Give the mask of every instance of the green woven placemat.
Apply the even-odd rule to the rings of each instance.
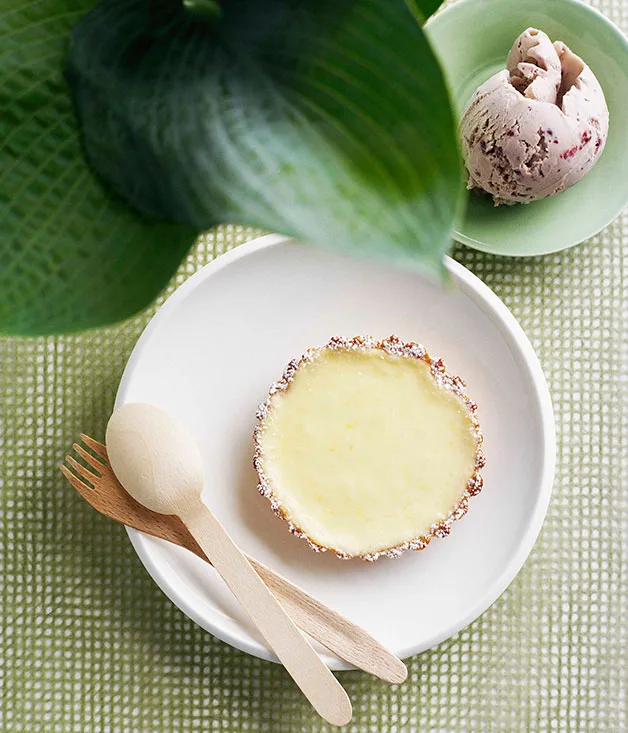
[[[115,328],[70,337],[0,341],[0,730],[4,732],[115,732],[270,731],[274,733],[333,730],[318,720],[281,667],[241,654],[199,629],[164,597],[140,565],[121,528],[92,511],[63,481],[56,466],[81,430],[102,437],[124,363],[153,310]],[[536,732],[625,733],[628,729],[628,213],[597,237],[572,250],[543,258],[516,261],[459,249],[454,254],[503,299],[527,332],[543,364],[554,400],[559,444],[558,469],[551,506],[541,536],[524,569],[502,598],[475,623],[436,649],[409,660],[409,680],[397,690],[357,672],[340,675],[354,703],[354,721],[348,729],[362,733],[421,731],[432,733]],[[255,236],[256,231],[226,226],[204,239],[179,271],[168,292],[213,257]],[[628,31],[628,3],[600,2],[596,5]]]

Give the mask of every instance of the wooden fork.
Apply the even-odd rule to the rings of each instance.
[[[407,678],[407,670],[403,662],[393,655],[367,632],[247,554],[247,559],[299,627],[338,656],[356,667],[394,684],[399,684]],[[82,433],[81,439],[93,453],[75,443],[72,448],[92,468],[89,469],[71,456],[66,456],[66,461],[75,473],[62,464],[59,468],[72,486],[92,507],[109,518],[153,536],[164,539],[187,549],[209,563],[198,544],[178,517],[156,513],[134,500],[120,484],[108,463],[105,445]]]

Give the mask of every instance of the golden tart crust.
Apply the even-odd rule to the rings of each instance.
[[[446,537],[451,532],[452,524],[466,514],[470,497],[479,493],[483,485],[483,480],[480,472],[486,463],[482,448],[483,436],[477,416],[477,406],[466,393],[466,386],[461,378],[448,373],[442,360],[432,358],[423,346],[414,342],[405,342],[394,335],[379,341],[367,336],[357,336],[352,338],[334,337],[324,346],[310,349],[298,359],[293,359],[287,366],[281,378],[270,386],[268,398],[257,410],[257,425],[254,432],[255,453],[253,463],[258,475],[258,491],[269,500],[271,508],[275,514],[286,521],[291,533],[305,540],[315,552],[331,551],[342,559],[360,558],[371,563],[381,557],[397,558],[406,550],[423,550],[434,537]],[[326,350],[347,352],[380,350],[392,356],[403,357],[419,360],[429,367],[429,373],[436,386],[455,396],[466,408],[475,444],[474,463],[472,472],[458,500],[445,518],[435,522],[421,535],[401,543],[372,552],[352,554],[336,547],[315,540],[301,527],[277,495],[264,468],[265,453],[262,438],[265,424],[272,410],[276,395],[288,391],[297,373],[304,365],[316,361]]]

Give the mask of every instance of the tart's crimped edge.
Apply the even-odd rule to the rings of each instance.
[[[434,360],[422,345],[411,341],[405,342],[394,334],[379,341],[369,336],[356,336],[351,338],[333,337],[324,346],[310,348],[300,357],[289,362],[281,378],[271,385],[266,401],[260,405],[256,414],[257,423],[253,436],[255,448],[253,463],[258,476],[258,492],[269,500],[273,512],[288,523],[289,531],[294,535],[306,541],[312,550],[319,552],[331,551],[341,559],[359,558],[372,563],[382,556],[392,558],[399,557],[405,550],[424,550],[434,537],[445,537],[450,534],[453,522],[463,517],[467,512],[469,499],[481,491],[483,480],[480,472],[485,464],[485,457],[481,449],[483,436],[477,414],[477,406],[465,392],[466,385],[461,378],[448,373],[441,359]],[[475,463],[474,470],[460,499],[445,519],[433,524],[426,534],[391,547],[372,553],[354,555],[316,542],[296,524],[274,492],[263,467],[263,451],[260,440],[264,422],[272,405],[274,395],[288,389],[296,373],[303,364],[314,361],[324,350],[353,351],[366,351],[378,348],[390,354],[420,360],[430,366],[430,374],[439,387],[456,395],[468,409],[476,442]]]

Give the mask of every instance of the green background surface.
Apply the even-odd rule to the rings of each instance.
[[[0,340],[0,727],[3,732],[115,732],[270,731],[274,733],[333,730],[318,719],[282,668],[233,650],[194,625],[164,597],[140,565],[122,528],[92,511],[63,480],[56,466],[82,430],[101,439],[125,362],[153,309],[118,327],[68,337]],[[354,703],[354,718],[348,730],[363,733],[422,731],[433,733],[535,732],[622,733],[628,729],[628,218],[626,212],[611,227],[579,247],[542,258],[506,259],[459,248],[454,255],[497,292],[521,323],[541,359],[553,396],[559,442],[557,475],[550,509],[538,542],[520,575],[497,603],[472,625],[435,649],[409,660],[409,680],[397,689],[355,671],[339,674]],[[243,227],[223,227],[202,240],[180,269],[168,292],[210,259],[258,234]],[[628,32],[628,1],[594,3]]]

